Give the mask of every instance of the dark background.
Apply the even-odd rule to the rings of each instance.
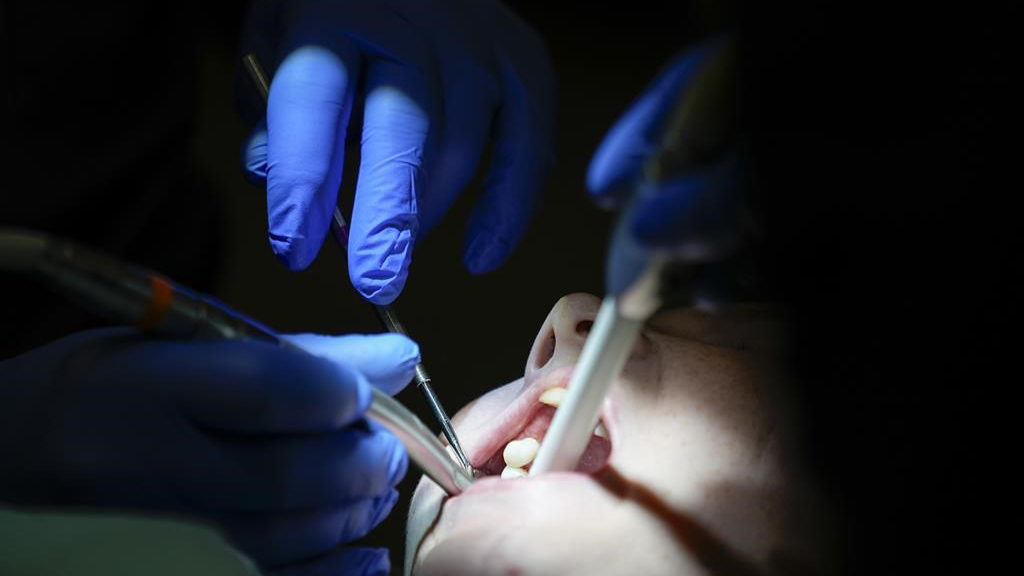
[[[499,271],[479,278],[466,274],[460,263],[464,222],[479,187],[470,188],[447,217],[418,246],[407,287],[396,305],[450,411],[495,385],[520,377],[535,331],[558,296],[577,290],[599,293],[611,216],[590,206],[582,189],[585,168],[602,135],[666,60],[695,39],[731,20],[745,32],[744,109],[753,153],[753,200],[761,209],[764,235],[758,246],[771,295],[796,304],[797,359],[806,449],[812,466],[841,507],[847,553],[841,573],[972,573],[991,552],[982,536],[987,455],[1008,358],[1013,359],[1009,326],[1018,310],[1013,194],[1019,186],[1009,140],[1010,44],[1008,3],[947,6],[873,2],[749,2],[736,12],[724,4],[641,1],[622,3],[509,3],[547,39],[560,84],[557,161],[545,198],[523,243]],[[377,332],[375,317],[349,286],[343,257],[329,244],[308,271],[289,274],[268,250],[263,192],[243,182],[238,153],[248,128],[235,111],[236,38],[245,3],[69,4],[59,9],[33,1],[2,3],[5,136],[17,148],[5,154],[1,222],[52,231],[124,256],[205,291],[281,331]],[[5,302],[38,302],[0,308],[5,326],[0,342],[4,357],[89,324],[88,319],[22,283],[9,282]],[[391,546],[393,565],[401,566],[404,519],[416,473],[400,486],[404,498],[368,542]],[[415,389],[398,397],[430,421]]]

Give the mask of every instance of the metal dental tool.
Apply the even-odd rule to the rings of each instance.
[[[175,338],[250,339],[301,350],[266,327],[241,315],[209,296],[193,292],[151,272],[127,265],[104,255],[84,249],[71,243],[54,240],[44,235],[26,231],[0,228],[0,270],[30,274],[66,296],[112,321],[132,324],[146,332]],[[414,414],[393,398],[371,386],[372,398],[367,415],[391,431],[404,445],[413,461],[449,495],[457,495],[474,481],[471,474],[451,458],[439,440]]]
[[[636,243],[629,228],[635,203],[629,203],[618,221],[607,257],[606,274],[607,293],[572,374],[566,395],[556,413],[530,469],[530,475],[575,469],[597,425],[603,400],[615,379],[620,375],[643,325],[667,300],[688,305],[702,305],[697,279],[707,264],[721,261],[732,253],[738,242],[731,225],[719,226],[722,222],[730,222],[738,214],[731,194],[715,194],[708,202],[695,208],[702,218],[715,223],[715,237],[705,242],[690,242],[679,250],[655,252]],[[664,181],[723,152],[723,148],[734,143],[735,121],[733,114],[736,89],[733,76],[734,44],[726,43],[705,64],[673,111],[659,148],[645,166],[644,177],[637,187],[637,194],[641,194],[645,185]]]
[[[471,475],[473,470],[469,460],[463,450],[449,418],[432,387],[430,378],[422,362],[415,366],[415,379],[417,386],[424,396],[435,418],[440,425],[445,436],[460,462]],[[269,94],[269,80],[263,68],[254,54],[248,54],[243,57],[243,64],[253,83],[266,105]],[[330,233],[344,255],[347,255],[347,247],[349,236],[347,222],[336,206],[330,224]],[[408,335],[391,307],[372,304],[376,315],[385,329],[390,332]]]

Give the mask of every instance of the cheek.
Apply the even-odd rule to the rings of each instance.
[[[753,416],[746,410],[736,410],[739,383],[747,379],[730,359],[702,345],[690,345],[671,339],[656,336],[652,339],[658,363],[633,372],[626,372],[620,384],[621,396],[618,412],[620,424],[612,462],[627,476],[657,490],[676,503],[692,502],[700,485],[736,455],[738,449],[745,448],[745,438],[734,433],[735,421],[748,422]],[[741,458],[746,456],[746,449],[741,449]]]
[[[684,420],[679,408],[681,402],[677,382],[665,377],[664,370],[673,360],[663,356],[678,352],[655,338],[645,337],[645,353],[642,360],[632,358],[612,391],[614,412],[614,418],[618,423],[613,439],[613,449],[611,462],[621,471],[632,474],[643,471],[670,472],[672,467],[663,465],[664,458],[679,442],[677,431]]]
[[[662,380],[655,394],[639,385],[620,409],[622,424],[613,461],[624,476],[657,492],[674,509],[688,512],[743,553],[758,557],[782,536],[779,495],[786,485],[776,432],[777,413],[771,402],[778,394],[774,385],[777,370],[742,355],[698,345],[679,347],[673,355],[664,354]]]

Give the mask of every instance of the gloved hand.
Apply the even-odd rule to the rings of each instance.
[[[28,505],[104,507],[165,511],[214,523],[234,543],[267,568],[287,566],[290,574],[312,573],[326,565],[342,573],[367,574],[388,566],[386,551],[337,547],[365,534],[388,514],[398,497],[394,487],[405,474],[408,459],[397,438],[361,417],[370,403],[371,384],[393,394],[410,381],[419,355],[417,345],[400,335],[326,337],[313,335],[290,336],[295,343],[319,357],[258,342],[154,340],[127,328],[80,332],[0,364],[0,501]]]
[[[385,3],[362,0],[264,0],[253,5],[244,32],[242,51],[256,53],[273,75],[265,124],[257,127],[246,146],[244,163],[253,180],[267,182],[269,237],[274,253],[291,269],[304,269],[315,257],[325,239],[342,177],[345,142],[351,111],[362,103],[363,115],[359,170],[352,216],[347,260],[352,283],[364,297],[376,304],[390,304],[404,287],[416,238],[436,224],[474,174],[489,138],[495,145],[484,192],[468,221],[463,260],[471,273],[483,273],[498,267],[520,240],[554,155],[552,138],[555,82],[545,47],[537,34],[496,0],[391,0]],[[239,87],[244,99],[253,89]]]
[[[701,70],[723,46],[723,40],[715,40],[673,60],[608,132],[592,159],[587,172],[587,187],[593,199],[605,207],[616,208],[631,200],[628,225],[634,239],[640,246],[669,249],[682,258],[700,259],[719,254],[736,240],[739,207],[738,188],[741,178],[741,156],[735,146],[657,182],[642,178],[646,165],[659,150],[671,116]]]

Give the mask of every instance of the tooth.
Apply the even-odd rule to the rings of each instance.
[[[608,432],[606,428],[603,423],[599,421],[594,431],[594,435],[598,436],[602,438],[608,439]]]
[[[554,387],[545,390],[539,398],[539,402],[555,407],[559,407],[566,394],[566,388]]]
[[[527,437],[520,440],[515,440],[508,443],[503,452],[503,457],[505,462],[508,466],[521,468],[534,460],[539,448],[539,442],[535,439]]]
[[[514,479],[524,477],[528,475],[527,471],[522,468],[518,467],[506,466],[503,470],[501,474],[501,479]]]

